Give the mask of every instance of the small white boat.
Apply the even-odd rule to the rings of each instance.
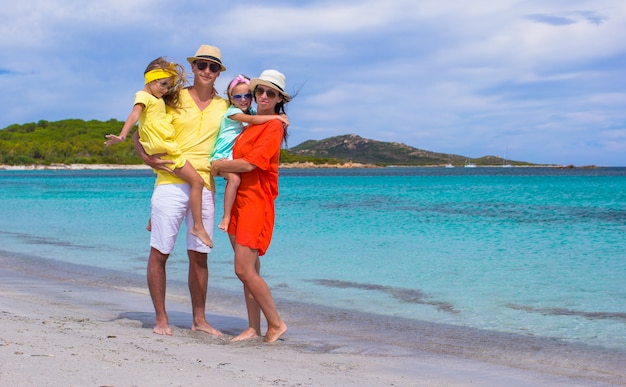
[[[505,153],[505,158],[503,159],[503,163],[502,167],[505,168],[509,168],[513,166],[507,161],[508,157],[508,145],[507,145]]]
[[[465,166],[463,167],[468,168],[475,168],[477,167],[476,164],[474,164],[470,162],[468,161],[470,160],[466,160]]]
[[[454,166],[450,163],[449,163],[445,165],[445,168],[454,168]]]

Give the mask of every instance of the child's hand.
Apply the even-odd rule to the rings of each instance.
[[[119,143],[125,141],[125,137],[117,136],[118,135],[108,134],[110,135],[105,135],[105,138],[109,139],[103,143],[107,146],[108,146]]]
[[[289,121],[288,118],[286,114],[280,114],[278,117],[279,120],[283,122],[284,129],[285,127],[286,129],[289,125]]]

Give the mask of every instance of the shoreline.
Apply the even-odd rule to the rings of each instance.
[[[38,164],[34,165],[0,165],[0,170],[87,170],[151,170],[149,166],[142,164],[82,164],[57,164],[43,165]],[[333,169],[356,168],[384,168],[379,166],[368,164],[354,163],[350,162],[341,164],[316,164],[309,162],[300,163],[286,163],[280,164],[280,168],[293,169],[303,169],[324,168]]]
[[[525,386],[529,385],[572,386],[626,385],[626,373],[623,369],[626,354],[568,344],[547,338],[533,338],[397,319],[277,300],[281,313],[289,325],[289,331],[276,344],[264,344],[259,339],[233,344],[227,340],[245,327],[246,319],[242,295],[216,289],[210,281],[206,319],[228,336],[220,338],[189,330],[191,316],[186,283],[168,282],[167,304],[174,336],[160,336],[152,333],[154,314],[143,277],[0,251],[0,318],[3,328],[0,339],[0,378],[9,385],[54,385],[60,382],[69,385],[206,385],[208,381],[216,385],[336,385]]]
[[[18,171],[39,170],[152,170],[149,166],[142,164],[52,164],[48,165],[34,164],[32,165],[0,165],[0,170],[14,170]],[[297,162],[293,163],[280,163],[279,169],[376,169],[393,167],[398,168],[446,168],[445,165],[404,166],[406,165],[388,166],[383,166],[351,162],[347,162],[342,164],[315,164],[311,162]],[[612,168],[610,167],[600,167],[593,165],[589,166],[557,165],[531,165],[527,166],[515,166],[512,168],[544,168],[567,169],[583,169]],[[483,165],[476,168],[502,168],[502,166],[494,165]],[[463,166],[456,166],[455,169],[463,169]]]

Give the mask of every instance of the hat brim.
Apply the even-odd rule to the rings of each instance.
[[[191,66],[197,60],[207,61],[215,63],[221,66],[221,71],[226,71],[226,67],[221,63],[217,61],[204,57],[188,57],[187,60]]]
[[[259,78],[254,78],[250,80],[250,90],[255,91],[253,90],[257,87],[255,86],[261,85],[266,86],[276,91],[282,95],[285,102],[289,102],[291,98],[288,94],[273,83],[270,82]]]

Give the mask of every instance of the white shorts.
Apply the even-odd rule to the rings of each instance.
[[[177,236],[183,219],[186,219],[186,226],[187,230],[186,237],[187,249],[203,253],[209,253],[212,249],[203,243],[200,239],[190,233],[194,223],[189,205],[190,185],[186,184],[160,184],[155,187],[151,200],[151,229],[150,246],[165,254],[169,254],[173,251]],[[209,235],[213,238],[215,207],[215,192],[208,190],[204,187],[202,195],[202,214],[204,227]]]

